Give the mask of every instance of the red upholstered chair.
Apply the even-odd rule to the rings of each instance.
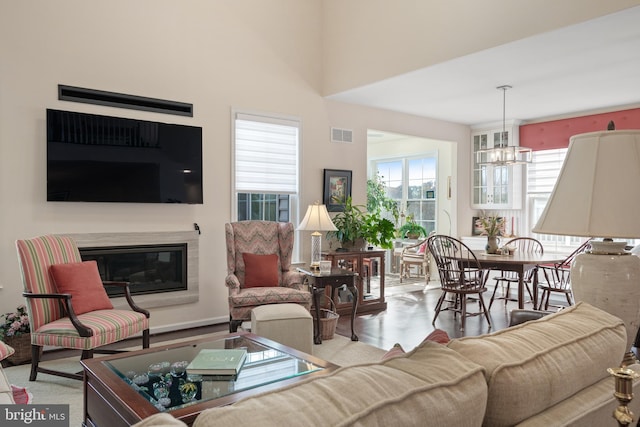
[[[17,242],[18,257],[22,275],[27,309],[31,324],[32,361],[30,377],[30,381],[35,381],[38,372],[82,380],[82,373],[68,373],[39,367],[39,357],[43,346],[51,346],[82,350],[81,359],[91,358],[95,352],[113,353],[117,350],[99,350],[98,348],[127,338],[142,333],[143,348],[149,348],[149,312],[136,306],[131,297],[127,282],[106,282],[105,284],[124,287],[125,297],[132,310],[114,309],[107,296],[94,261],[83,263],[76,244],[70,237],[47,235]]]
[[[303,286],[304,274],[290,270],[294,239],[294,226],[290,223],[281,223],[270,221],[242,221],[225,224],[227,259],[227,275],[225,283],[228,288],[228,300],[230,316],[229,332],[235,332],[242,322],[251,320],[251,310],[260,305],[280,303],[297,303],[309,310],[311,303],[311,293]],[[245,260],[251,260],[248,266]]]

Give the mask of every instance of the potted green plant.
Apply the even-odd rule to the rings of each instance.
[[[343,250],[363,250],[366,242],[373,246],[389,249],[393,247],[393,240],[395,237],[395,226],[391,221],[381,216],[379,212],[366,212],[364,206],[358,205],[353,205],[351,197],[346,199],[345,210],[336,215],[332,220],[338,230],[327,232],[327,237],[332,237],[339,241]]]
[[[424,236],[425,237],[427,236],[427,232],[425,228],[416,222],[411,215],[407,217],[407,222],[400,227],[398,231],[400,237],[402,238],[417,239]]]
[[[394,245],[393,244],[395,237],[395,225],[389,220],[380,216],[379,214],[366,214],[365,219],[364,226],[362,231],[362,235],[369,245],[379,247],[385,249],[392,249]]]
[[[367,180],[367,211],[371,214],[376,213],[382,216],[386,213],[390,214],[394,220],[394,224],[398,224],[400,214],[397,201],[389,197],[386,192],[386,187],[383,181],[383,177],[378,173],[374,178]]]
[[[339,241],[343,250],[353,249],[358,250],[362,249],[364,245],[364,239],[362,231],[365,221],[365,213],[361,207],[357,205],[353,205],[351,197],[348,197],[345,202],[345,207],[343,211],[334,216],[332,220],[337,230],[327,232],[327,237],[332,237]]]

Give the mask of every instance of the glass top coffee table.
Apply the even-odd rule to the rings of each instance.
[[[88,426],[128,426],[158,412],[167,412],[190,425],[203,409],[231,404],[242,398],[261,392],[282,387],[313,375],[326,375],[338,366],[259,336],[246,333],[234,333],[217,340],[203,339],[91,359],[81,360],[85,373],[84,385],[85,401],[84,424]],[[243,348],[247,350],[247,359],[236,378],[188,375],[184,368],[202,349],[224,349]]]

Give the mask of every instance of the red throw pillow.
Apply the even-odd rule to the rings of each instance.
[[[428,335],[423,341],[433,341],[442,344],[446,345],[450,341],[450,337],[448,335],[446,331],[440,329],[436,329]]]
[[[425,252],[427,243],[425,242],[418,247],[417,254],[424,254]]]
[[[397,357],[401,356],[405,354],[405,352],[401,345],[397,342],[396,344],[382,356],[381,360],[385,360],[390,358]]]
[[[59,264],[52,265],[50,268],[54,283],[59,293],[66,293],[72,295],[72,304],[74,311],[77,315],[97,310],[106,309],[114,309],[105,290],[98,270],[96,261],[87,261],[86,262]]]
[[[32,401],[33,397],[31,393],[27,391],[26,387],[19,387],[11,384],[12,393],[15,404],[28,404]]]
[[[279,285],[278,268],[278,254],[260,255],[248,253],[244,253],[242,254],[245,266],[245,278],[244,287],[274,287]]]

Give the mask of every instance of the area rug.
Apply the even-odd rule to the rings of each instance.
[[[70,426],[75,427],[82,425],[83,411],[83,397],[82,382],[75,380],[43,374],[39,374],[36,382],[29,382],[30,364],[3,368],[11,384],[25,387],[33,396],[33,403],[41,404],[58,403],[70,404]],[[360,342],[353,342],[347,338],[336,334],[333,339],[325,340],[319,345],[314,345],[313,354],[317,357],[341,366],[346,366],[379,360],[386,351]],[[72,372],[81,371],[79,357],[69,358],[41,362],[41,367]],[[216,333],[193,337],[187,339],[211,338],[216,339],[227,333]],[[152,346],[164,345],[187,340],[181,339],[152,344]]]

